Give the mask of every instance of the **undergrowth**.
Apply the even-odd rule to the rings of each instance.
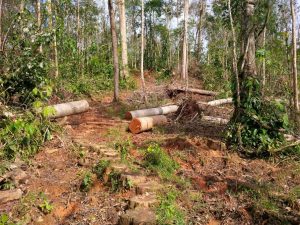
[[[159,225],[184,225],[186,224],[185,220],[185,216],[184,214],[179,208],[176,203],[177,195],[176,191],[171,190],[173,191],[168,192],[160,197],[159,201],[160,199],[159,205],[156,209],[157,221]]]
[[[158,144],[152,144],[145,150],[144,157],[144,163],[145,167],[158,173],[159,176],[166,179],[173,177],[174,173],[179,166],[178,165]]]

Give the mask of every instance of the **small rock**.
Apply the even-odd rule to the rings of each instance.
[[[126,213],[121,215],[118,224],[121,225],[156,225],[156,216],[154,212],[149,208],[138,207],[138,208],[127,210]]]
[[[22,193],[21,189],[16,189],[12,190],[0,191],[0,204],[2,204],[12,201],[20,199],[22,197]]]

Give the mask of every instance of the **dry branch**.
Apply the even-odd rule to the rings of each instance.
[[[165,106],[154,108],[139,110],[134,111],[130,111],[126,113],[125,118],[129,120],[132,119],[140,117],[145,117],[159,115],[164,115],[170,113],[176,112],[178,108],[178,106],[176,105],[168,105],[170,106]]]
[[[137,134],[146,131],[150,130],[156,125],[160,125],[165,124],[167,123],[167,119],[166,116],[160,115],[156,115],[158,116],[148,117],[134,118],[129,125],[129,129],[132,133]]]
[[[55,114],[50,118],[57,118],[71,115],[81,113],[89,110],[89,103],[85,100],[80,100],[82,101],[77,101],[65,103],[55,105],[51,106],[54,108],[55,112]]]

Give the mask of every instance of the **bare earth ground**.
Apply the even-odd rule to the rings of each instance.
[[[142,157],[141,149],[148,146],[150,142],[157,142],[181,165],[176,174],[186,180],[185,184],[173,183],[181,193],[178,199],[178,204],[185,213],[189,224],[209,225],[229,224],[300,224],[300,163],[289,160],[281,160],[245,159],[230,151],[226,150],[220,142],[224,127],[205,124],[195,120],[184,123],[171,123],[167,126],[157,128],[152,131],[136,135],[129,134],[126,130],[128,122],[121,119],[126,109],[141,105],[138,92],[133,95],[122,93],[122,103],[118,104],[111,103],[111,98],[107,96],[91,101],[91,110],[85,113],[64,118],[58,121],[62,126],[62,133],[58,135],[41,150],[29,163],[20,167],[26,174],[26,178],[19,185],[24,194],[21,200],[13,201],[0,206],[0,213],[6,212],[11,218],[24,224],[108,224],[117,224],[119,217],[126,208],[126,200],[132,195],[132,191],[113,193],[93,175],[93,187],[87,192],[80,191],[80,185],[85,174],[99,161],[100,157],[98,152],[77,144],[78,142],[85,143],[103,144],[113,147],[115,143],[127,140],[133,144],[130,148],[130,157],[137,161],[141,161]],[[46,198],[53,206],[53,210],[48,214],[43,213],[40,208]],[[153,101],[163,101],[160,95],[155,97],[155,93],[161,93],[161,87],[148,87],[153,93]],[[225,113],[227,117],[232,112],[230,108],[225,108],[216,114]],[[192,96],[195,100],[209,101],[209,98]],[[177,96],[173,101],[177,102],[184,97]],[[171,100],[164,96],[166,102]]]

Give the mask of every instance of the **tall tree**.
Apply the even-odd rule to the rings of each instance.
[[[58,77],[59,73],[58,62],[58,57],[57,44],[57,40],[56,29],[53,30],[53,19],[55,16],[55,11],[53,14],[52,5],[52,0],[47,0],[48,16],[49,22],[48,20],[49,26],[49,28],[51,32],[54,32],[53,41],[53,46],[54,64],[54,76],[57,77]]]
[[[145,25],[144,4],[144,0],[141,0],[141,78],[142,82],[143,96],[144,94],[143,98],[145,102],[147,101],[146,96],[146,91],[144,75],[144,35]]]
[[[112,3],[112,0],[108,0],[108,6],[110,21],[111,28],[112,44],[113,59],[114,69],[114,101],[118,101],[119,99],[119,70],[118,51],[118,43],[116,31],[115,16],[115,14]]]
[[[39,30],[40,33],[41,31],[41,23],[42,25],[41,18],[41,4],[40,0],[36,0],[36,5],[37,19],[37,23]],[[40,53],[42,53],[43,49],[42,50],[42,45],[40,45],[39,50]]]
[[[293,81],[293,93],[294,107],[296,112],[299,112],[298,91],[298,87],[297,68],[297,52],[296,25],[295,5],[295,4],[294,0],[290,0],[290,5],[292,17],[292,58],[293,56],[292,63]]]
[[[187,49],[188,43],[188,22],[189,4],[189,0],[184,0],[184,24],[183,39],[182,56],[182,68],[181,75],[182,79],[186,80],[187,79],[187,75],[188,67],[187,69],[188,59],[188,53]]]
[[[230,20],[231,30],[232,35],[233,49],[232,48],[233,54],[233,68],[235,76],[236,88],[237,105],[237,107],[240,107],[240,90],[239,79],[239,75],[237,61],[237,54],[236,37],[235,30],[233,20],[231,6],[231,0],[228,0],[228,8]]]
[[[122,76],[126,78],[129,74],[128,73],[128,61],[127,42],[127,33],[126,22],[125,5],[125,1],[123,0],[119,0],[118,3],[120,15],[120,25],[121,39],[122,57]]]
[[[2,10],[3,0],[0,0],[0,49],[2,49]]]

